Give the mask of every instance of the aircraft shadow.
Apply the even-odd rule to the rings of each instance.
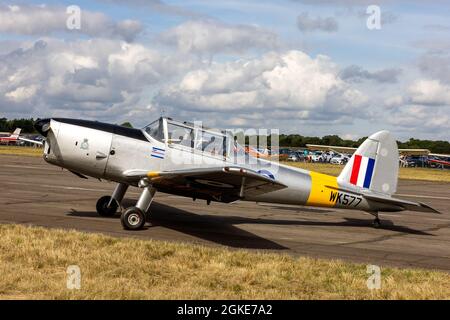
[[[279,210],[293,211],[298,212],[302,212],[321,213],[325,213],[336,212],[333,210],[322,209],[303,207],[299,207],[291,206],[293,207],[285,206],[280,206],[273,205],[269,206],[265,206],[267,207]]]
[[[182,210],[163,204],[154,202],[152,205],[150,220],[155,224],[162,225],[171,229],[176,224],[180,224],[181,228],[179,231],[183,232],[183,228],[191,224],[194,226],[203,225],[208,228],[211,225],[217,226],[222,225],[255,224],[282,225],[315,226],[346,227],[362,227],[364,228],[371,227],[372,219],[344,218],[345,221],[336,222],[280,219],[251,218],[242,216],[228,215],[224,216],[214,215],[198,215],[188,211]],[[402,233],[421,235],[432,235],[424,231],[413,229],[408,227],[395,225],[391,220],[382,219],[381,214],[382,224],[381,229]]]
[[[151,214],[148,219],[152,226],[159,226],[208,241],[216,243],[221,245],[238,248],[276,250],[287,250],[290,249],[272,241],[264,238],[234,226],[229,222],[212,215],[198,215],[191,212],[176,208],[171,206],[153,202],[151,206]],[[77,211],[73,209],[67,215],[82,217],[93,217],[98,218],[97,212]],[[137,201],[125,199],[123,203],[124,207],[132,206]],[[118,214],[108,219],[120,219]]]
[[[241,229],[235,226],[241,224],[293,225],[304,226],[347,227],[365,228],[369,227],[371,223],[371,219],[344,218],[346,220],[337,222],[278,219],[252,218],[232,215],[201,215],[157,202],[153,202],[151,208],[151,213],[149,216],[149,221],[154,226],[160,226],[205,240],[230,247],[256,249],[284,250],[290,249],[270,240]],[[433,234],[403,226],[398,226],[389,220],[382,219],[382,224],[381,229],[402,233],[420,235],[431,235]],[[97,212],[81,212],[73,210],[68,214],[72,216],[93,217],[98,217]],[[135,200],[129,199],[125,199],[123,203],[124,207],[135,205]],[[116,215],[112,218],[118,219],[120,215]]]

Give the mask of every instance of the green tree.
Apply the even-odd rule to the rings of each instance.
[[[133,128],[132,124],[129,122],[125,122],[121,124],[121,126],[131,128]]]

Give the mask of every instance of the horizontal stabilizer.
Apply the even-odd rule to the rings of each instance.
[[[396,198],[394,198],[387,196],[371,194],[362,194],[367,200],[372,201],[399,206],[406,210],[422,212],[427,212],[441,214],[440,212],[425,204],[418,202],[414,202]]]

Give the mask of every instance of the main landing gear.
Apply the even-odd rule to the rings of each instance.
[[[377,228],[381,227],[381,220],[379,219],[378,212],[370,212],[371,214],[375,216],[375,218],[372,224],[374,228]]]
[[[123,183],[117,185],[112,195],[113,196],[104,196],[100,198],[97,202],[96,207],[97,211],[100,216],[110,217],[114,215],[119,207],[128,188],[128,184],[121,184]]]
[[[135,207],[128,208],[122,213],[121,218],[121,222],[124,229],[129,230],[138,230],[143,228],[145,224],[146,220],[146,213],[148,210],[153,199],[156,189],[149,184],[143,187],[143,190],[137,202]]]
[[[147,180],[140,180],[139,187],[143,189],[141,194],[135,206],[127,208],[121,215],[121,223],[124,229],[129,230],[138,230],[144,227],[146,220],[146,214],[150,206],[156,191]],[[99,215],[104,216],[113,216],[117,211],[121,203],[128,188],[128,184],[118,184],[113,193],[112,196],[104,196],[99,199],[96,206]]]

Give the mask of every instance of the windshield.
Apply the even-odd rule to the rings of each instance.
[[[197,124],[186,122],[179,122],[168,119],[167,124],[168,142],[171,146],[187,150],[188,149],[195,152],[201,152],[206,155],[224,158],[238,154],[244,153],[244,149],[237,143],[237,139],[230,132],[207,128]]]
[[[245,149],[238,143],[237,138],[231,132],[214,129],[206,128],[198,124],[186,122],[181,122],[175,121],[169,118],[161,118],[144,127],[143,131],[156,140],[163,142],[167,142],[169,146],[181,149],[199,152],[210,156],[219,157],[239,156],[245,154]],[[166,125],[167,131],[167,137],[165,137],[164,126]]]
[[[163,119],[161,118],[157,120],[148,125],[144,128],[144,131],[153,138],[160,141],[163,141],[164,137],[163,128]]]

